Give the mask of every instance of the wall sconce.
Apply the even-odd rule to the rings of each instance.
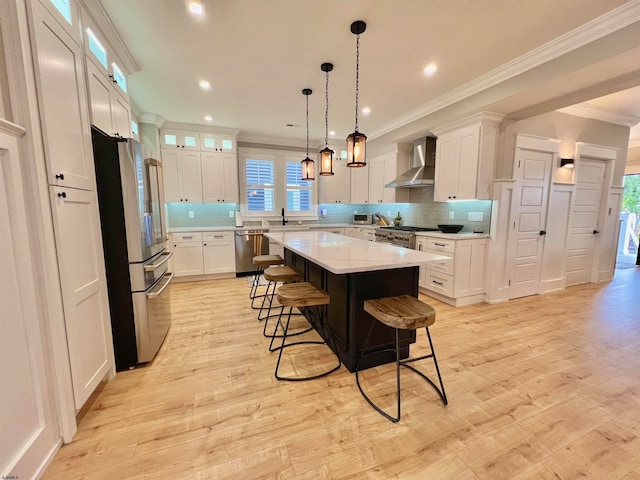
[[[560,165],[562,168],[573,169],[574,167],[574,159],[572,158],[561,158]]]

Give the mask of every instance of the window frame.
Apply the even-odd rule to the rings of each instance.
[[[282,208],[285,208],[285,217],[289,220],[312,220],[317,219],[318,181],[311,181],[311,187],[292,187],[311,190],[310,210],[306,212],[302,211],[288,211],[287,204],[286,163],[295,161],[299,162],[306,157],[306,152],[301,150],[275,150],[259,148],[241,147],[238,152],[239,160],[240,209],[244,217],[253,218],[257,217],[273,221],[280,220]],[[259,160],[274,160],[274,212],[264,211],[249,211],[247,199],[246,164],[246,159]]]

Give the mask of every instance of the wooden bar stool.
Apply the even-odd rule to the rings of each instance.
[[[396,373],[397,417],[392,417],[372,402],[361,387],[358,374],[360,362],[366,353],[361,356],[356,367],[356,380],[358,388],[368,403],[376,410],[394,423],[400,420],[401,411],[400,366],[404,366],[417,373],[435,388],[446,406],[448,402],[438,365],[429,330],[429,326],[435,323],[436,313],[433,307],[409,295],[403,295],[394,297],[366,300],[364,304],[364,310],[382,323],[395,329],[395,349],[376,350],[375,354],[381,351],[396,351]],[[400,360],[398,334],[399,329],[410,330],[415,330],[424,327],[426,331],[431,351],[429,355]],[[439,380],[440,389],[424,374],[408,363],[432,357]],[[365,351],[375,322],[372,322],[363,351]]]
[[[283,265],[284,261],[280,255],[260,255],[253,257],[253,264],[256,268],[249,296],[251,300],[251,309],[260,309],[260,307],[254,305],[255,299],[264,297],[264,295],[257,295],[261,275],[266,268],[276,265]]]
[[[324,324],[326,319],[326,308],[323,307],[330,303],[330,297],[327,293],[307,282],[301,282],[282,285],[276,289],[276,298],[283,308],[279,316],[275,332],[282,326],[283,330],[282,341],[279,347],[273,348],[273,342],[275,337],[272,337],[270,351],[279,350],[278,358],[275,369],[275,376],[277,380],[294,381],[304,381],[319,378],[327,375],[339,369],[342,363],[338,357],[338,364],[329,370],[318,374],[302,377],[284,377],[279,375],[279,368],[283,353],[286,348],[297,345],[310,344],[326,345],[327,341],[302,341],[286,343],[287,337],[292,335],[288,333],[292,310],[295,307],[311,316],[315,316],[316,322],[324,328]],[[289,308],[286,324],[283,324],[282,317],[284,310],[287,305]]]
[[[272,335],[267,335],[266,332],[268,320],[271,316],[271,310],[276,289],[278,283],[282,284],[287,283],[299,282],[303,280],[303,275],[288,266],[279,266],[275,267],[270,267],[264,270],[264,277],[268,282],[266,291],[264,296],[262,302],[258,317],[259,321],[265,320],[263,331],[263,335],[268,338]],[[267,303],[267,314],[263,316],[263,312]]]

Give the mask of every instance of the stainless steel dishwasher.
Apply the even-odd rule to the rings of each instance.
[[[269,240],[263,234],[269,231],[266,229],[249,229],[245,230],[237,230],[235,233],[236,272],[237,277],[256,271],[253,262],[253,257],[259,255],[267,255],[269,252]]]

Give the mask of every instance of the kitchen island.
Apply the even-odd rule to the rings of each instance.
[[[360,368],[366,368],[396,360],[393,353],[381,351],[393,346],[395,341],[394,330],[378,322],[363,309],[364,300],[406,294],[418,297],[419,266],[446,260],[444,256],[412,250],[324,232],[311,231],[293,232],[266,232],[266,238],[281,245],[285,248],[285,264],[301,273],[306,281],[326,291],[332,297],[321,322],[311,318],[307,318],[348,369],[353,372],[363,351],[366,336],[372,322],[376,321],[369,342],[368,352],[380,350],[379,354],[367,355]],[[402,358],[408,357],[410,344],[415,342],[415,331],[400,331],[400,353]]]

